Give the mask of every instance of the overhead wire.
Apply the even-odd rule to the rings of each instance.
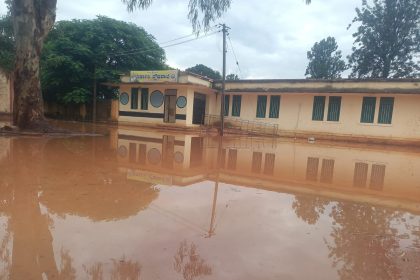
[[[230,37],[228,33],[228,36],[227,36],[229,40],[230,45],[232,50],[232,52],[234,55],[235,61],[239,71],[240,75],[241,76],[242,76],[242,72],[240,67],[239,64],[236,54],[234,50],[232,42]]]
[[[221,31],[219,29],[218,31],[202,34],[204,35],[199,36],[199,32],[194,32],[190,34],[166,41],[158,43],[159,47],[145,48],[139,48],[123,51],[121,52],[111,53],[108,55],[115,56],[119,56],[128,55],[146,52],[157,49],[164,48],[165,48],[178,45],[196,40],[207,37],[217,33]],[[175,43],[164,46],[160,46],[160,45],[164,45],[173,42],[188,38],[192,36],[197,36],[194,38]],[[218,26],[214,26],[209,28],[209,31],[214,30]]]

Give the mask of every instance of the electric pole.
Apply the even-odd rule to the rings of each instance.
[[[221,107],[220,116],[221,120],[220,129],[220,136],[224,136],[224,113],[225,109],[224,102],[225,89],[226,69],[226,37],[228,28],[227,28],[225,24],[222,24],[223,40],[223,61],[222,80],[221,100]]]

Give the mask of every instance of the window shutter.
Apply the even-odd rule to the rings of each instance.
[[[266,108],[267,100],[267,96],[257,96],[257,106],[256,117],[259,118],[265,118],[266,114]]]
[[[144,110],[148,110],[149,91],[148,88],[142,88],[141,91],[141,109]]]
[[[392,97],[381,97],[380,102],[379,114],[378,119],[378,123],[383,124],[390,124],[392,123],[392,119],[394,103],[394,98]]]
[[[280,102],[281,96],[271,96],[270,101],[270,105],[269,118],[279,118],[279,114]]]
[[[333,96],[329,97],[329,103],[328,110],[327,121],[339,121],[341,108],[341,96]]]
[[[317,121],[323,121],[324,115],[325,101],[326,97],[324,96],[314,96],[312,120]]]
[[[361,117],[361,123],[373,123],[374,121],[375,112],[376,102],[376,97],[364,97],[363,99]]]

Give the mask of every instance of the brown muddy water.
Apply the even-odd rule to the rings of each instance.
[[[265,138],[230,138],[204,137],[134,129],[97,126],[95,130],[108,135],[97,137],[76,137],[58,138],[30,137],[0,138],[0,279],[305,279],[420,279],[420,151],[398,147],[367,146],[338,143],[317,143]],[[66,127],[91,132],[93,127],[67,122]]]

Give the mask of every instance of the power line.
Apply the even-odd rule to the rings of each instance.
[[[228,37],[230,44],[231,48],[235,58],[236,64],[238,68],[240,74],[242,77],[242,74],[239,64],[236,54],[234,50],[232,42],[230,37],[228,33]]]
[[[197,36],[198,39],[199,37],[199,30],[188,35],[182,36],[177,38],[162,42],[159,42],[156,44],[161,45],[162,45],[183,39],[193,36]],[[134,49],[129,50],[113,53],[108,54],[117,56],[130,53],[137,51],[144,50],[144,48],[136,48]],[[213,30],[218,27],[217,26],[213,26],[209,28],[209,31]],[[154,47],[153,49],[158,49],[158,47]],[[204,35],[206,35],[205,33]]]
[[[139,49],[135,51],[131,51],[123,53],[118,54],[111,54],[109,55],[118,56],[122,56],[127,55],[138,54],[142,53],[147,52],[158,49],[171,47],[174,46],[186,43],[200,39],[213,35],[220,32],[219,30],[214,32],[205,34],[192,39],[186,40],[179,42],[171,44],[164,46],[155,47],[147,49]]]

